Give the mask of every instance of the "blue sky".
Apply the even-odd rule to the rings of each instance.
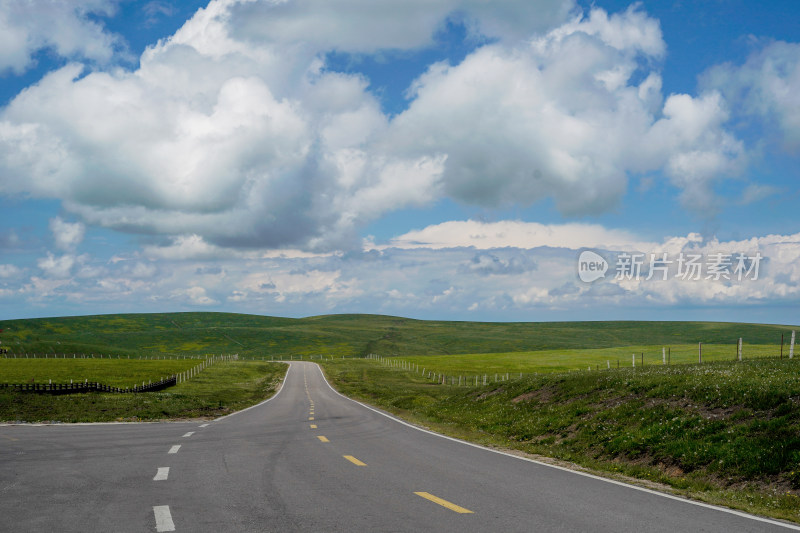
[[[746,1],[646,2],[547,0],[435,0],[401,2],[220,0],[211,2],[13,0],[0,5],[0,245],[0,319],[123,312],[210,310],[289,316],[358,312],[459,320],[695,319],[796,323],[800,291],[797,166],[800,150],[800,59],[796,1],[771,2],[768,9]],[[587,283],[579,277],[578,254],[593,249],[609,263],[606,277]],[[697,280],[680,277],[683,258],[699,254],[707,271]],[[621,253],[638,254],[646,265],[641,279],[626,279]],[[650,262],[665,254],[671,264],[668,279],[646,279]],[[758,264],[758,274],[737,280],[731,268],[737,256]],[[720,280],[709,269],[719,253],[727,270]]]

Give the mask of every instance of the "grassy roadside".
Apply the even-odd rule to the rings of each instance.
[[[59,396],[15,392],[0,390],[0,421],[11,422],[96,422],[119,421],[146,421],[191,418],[214,418],[245,408],[269,397],[276,391],[288,368],[286,364],[248,361],[218,363],[206,369],[193,379],[160,392],[133,394],[84,393]],[[136,364],[148,363],[142,360]]]
[[[342,393],[356,397],[439,432],[485,444],[570,462],[607,476],[636,478],[640,483],[655,484],[678,494],[763,515],[800,522],[800,362],[771,360],[658,367],[607,371],[541,374],[479,388],[453,387],[433,384],[417,375],[359,359],[326,361],[321,363],[331,381]]]

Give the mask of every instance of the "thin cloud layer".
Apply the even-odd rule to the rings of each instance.
[[[645,248],[652,245],[643,241],[628,231],[607,229],[600,225],[575,223],[571,224],[551,225],[518,221],[505,221],[489,223],[472,220],[466,221],[451,221],[412,231],[392,239],[389,243],[381,248],[393,248],[410,249],[423,248],[438,249],[468,247],[483,250],[502,248],[530,249],[544,247],[579,249],[583,247],[626,250]]]
[[[421,317],[447,316],[460,318],[503,319],[523,316],[550,319],[558,313],[588,317],[657,305],[662,309],[727,306],[737,309],[736,319],[743,320],[760,305],[792,304],[800,294],[800,234],[770,235],[752,239],[720,241],[690,234],[648,243],[632,234],[594,227],[505,225],[474,223],[468,243],[484,242],[483,248],[459,241],[446,224],[425,228],[394,246],[344,254],[276,254],[269,252],[254,252],[239,256],[173,257],[136,253],[101,263],[89,253],[46,254],[29,273],[8,265],[0,267],[0,299],[56,308],[63,306],[75,309],[112,302],[119,308],[143,308],[167,305],[174,309],[225,309],[231,306],[242,312],[283,315],[304,314],[309,308],[318,312],[370,312]],[[675,275],[679,255],[702,256],[707,263],[717,254],[723,254],[735,266],[737,255],[762,256],[758,269],[739,280],[735,274],[715,279],[706,268],[698,279],[685,279]],[[593,283],[581,283],[578,274],[578,256],[589,246],[610,262],[606,277]],[[616,276],[622,257],[636,253],[645,254],[638,277]],[[649,253],[671,260],[668,276],[650,275]],[[465,230],[469,222],[452,222]],[[562,240],[559,246],[552,246],[552,240]]]
[[[761,121],[767,125],[776,125],[779,134],[770,140],[795,153],[800,149],[800,44],[777,41],[768,43],[755,49],[744,64],[739,66],[728,63],[711,68],[703,77],[703,85],[722,92],[731,103],[740,107],[744,116]]]

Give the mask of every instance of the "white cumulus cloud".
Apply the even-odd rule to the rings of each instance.
[[[110,15],[115,11],[118,0],[6,0],[0,4],[0,74],[9,71],[20,74],[32,66],[34,53],[43,49],[49,49],[63,57],[79,57],[102,63],[109,62],[120,43],[119,38],[104,29],[102,25],[91,19],[90,15]]]
[[[322,251],[357,248],[360,228],[390,211],[425,206],[445,197],[483,206],[526,205],[551,196],[563,213],[581,215],[606,211],[618,203],[627,188],[628,174],[664,170],[684,194],[685,206],[703,212],[712,199],[713,184],[740,168],[742,147],[724,128],[728,112],[716,93],[671,96],[663,103],[658,65],[666,50],[658,23],[637,7],[612,15],[600,9],[577,15],[570,0],[509,1],[497,5],[475,0],[415,1],[391,4],[349,0],[334,5],[323,1],[268,2],[249,0],[216,0],[197,12],[175,35],[146,49],[136,70],[117,68],[94,72],[75,62],[47,75],[0,110],[0,193],[59,199],[66,210],[83,222],[174,242],[172,247],[148,248],[147,254],[207,255],[226,249],[294,249]],[[327,52],[372,53],[388,49],[413,49],[430,45],[446,20],[462,20],[473,33],[495,40],[478,48],[457,65],[433,64],[409,89],[410,107],[395,117],[384,113],[365,76],[330,71],[325,62]]]
[[[663,170],[683,193],[685,207],[703,213],[713,200],[711,184],[737,173],[742,163],[743,146],[723,128],[728,115],[719,93],[671,95],[662,106],[661,81],[656,67],[665,50],[658,22],[634,8],[611,16],[599,9],[529,41],[512,46],[501,44],[484,46],[457,65],[435,64],[411,86],[412,104],[390,124],[389,142],[405,155],[438,154],[447,156],[442,180],[445,193],[460,200],[484,206],[527,204],[552,196],[560,210],[567,214],[601,213],[615,206],[626,189],[629,174]]]
[[[66,222],[58,216],[50,220],[49,225],[51,231],[56,245],[59,249],[66,251],[74,250],[83,240],[85,233],[85,225],[79,222],[75,223]]]

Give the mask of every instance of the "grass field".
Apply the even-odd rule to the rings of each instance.
[[[501,373],[526,374],[541,372],[564,371],[631,367],[634,354],[636,366],[641,366],[643,360],[645,366],[662,365],[662,346],[624,346],[611,348],[589,349],[566,349],[525,352],[447,355],[409,356],[387,359],[391,361],[404,361],[429,370],[450,375],[476,375]],[[707,344],[702,347],[703,363],[735,360],[738,354],[736,345]],[[698,363],[698,345],[670,345],[668,360],[671,364],[683,364]],[[781,351],[780,345],[747,345],[743,345],[743,360],[778,356]],[[788,348],[784,347],[784,357],[788,358]]]
[[[0,421],[59,422],[135,421],[192,418],[214,418],[252,405],[269,397],[274,393],[288,368],[286,364],[236,361],[217,363],[207,368],[192,379],[162,391],[136,394],[84,393],[56,396],[0,390]],[[110,361],[90,360],[96,367],[86,371],[103,372],[104,379],[111,381],[113,372],[120,372],[116,379],[126,386],[131,376],[121,372],[131,372],[165,370],[150,363],[170,363],[170,361],[131,361],[130,366],[105,366]],[[41,375],[48,373],[45,365],[52,365],[63,361],[50,359],[33,361],[44,365],[34,370]],[[144,365],[143,369],[133,369],[133,365]],[[171,361],[173,365],[184,361]],[[80,362],[68,360],[63,363]],[[0,361],[0,365],[8,361]]]
[[[64,383],[89,381],[122,388],[130,387],[145,382],[158,380],[190,369],[198,364],[198,360],[137,360],[95,359],[0,359],[0,383],[47,383],[50,379],[54,383]]]
[[[307,355],[362,356],[371,353],[387,356],[436,355],[471,353],[502,353],[550,350],[601,349],[623,346],[658,346],[695,345],[700,342],[733,346],[741,336],[747,344],[779,344],[783,333],[787,343],[793,326],[699,322],[610,322],[494,323],[427,321],[376,315],[335,315],[295,319],[221,313],[172,313],[168,314],[139,314],[12,320],[0,320],[0,339],[2,346],[17,354],[38,353],[118,354],[122,356],[236,354],[245,357]]]
[[[322,362],[327,374],[339,390],[441,432],[477,442],[569,461],[612,476],[620,474],[663,484],[681,494],[766,515],[800,521],[800,361],[768,359],[695,365],[651,366],[596,372],[547,372],[474,389],[435,384],[416,373],[383,366],[374,361],[354,359]]]

